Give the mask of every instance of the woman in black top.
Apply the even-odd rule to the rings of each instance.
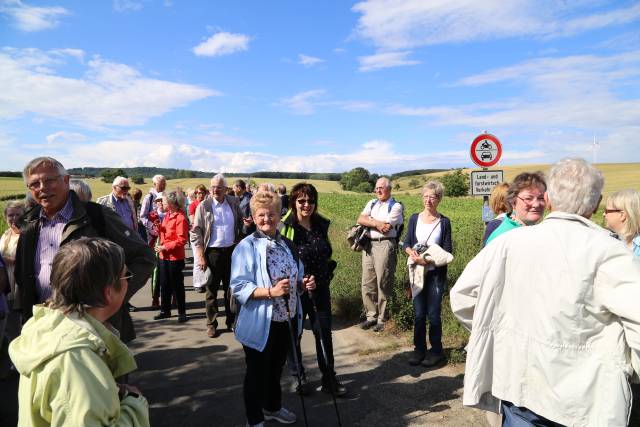
[[[314,275],[317,287],[313,293],[317,311],[314,310],[313,303],[308,293],[304,293],[301,297],[303,312],[302,322],[308,314],[312,325],[316,345],[317,361],[322,374],[322,391],[329,393],[334,390],[339,397],[347,393],[346,388],[336,379],[331,331],[331,308],[330,283],[335,267],[335,261],[331,261],[332,249],[328,237],[328,232],[330,221],[317,213],[318,192],[312,184],[304,183],[299,183],[292,188],[290,199],[290,209],[283,218],[282,223],[281,234],[293,241],[297,248],[299,257],[305,267],[305,275]],[[304,373],[304,369],[301,365],[303,392],[309,392]],[[324,360],[320,338],[324,344],[327,361]],[[291,372],[297,372],[292,362],[292,357],[289,357]],[[301,364],[300,349],[298,344],[298,359]]]

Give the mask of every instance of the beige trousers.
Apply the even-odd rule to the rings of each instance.
[[[396,244],[394,240],[384,240],[379,242],[371,241],[371,248],[369,252],[365,251],[362,252],[362,297],[367,319],[371,321],[377,320],[378,323],[383,323],[387,318],[387,302],[390,298],[395,276],[397,257],[396,248]]]

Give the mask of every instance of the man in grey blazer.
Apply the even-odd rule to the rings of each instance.
[[[211,180],[210,195],[197,206],[195,213],[194,220],[190,233],[190,239],[194,252],[194,268],[205,270],[208,266],[211,271],[211,278],[207,284],[205,297],[207,322],[207,335],[211,338],[218,336],[217,325],[218,310],[217,303],[217,294],[221,281],[223,288],[226,319],[225,324],[230,331],[234,323],[234,315],[231,311],[229,286],[230,280],[231,256],[236,243],[240,240],[243,222],[238,199],[232,196],[226,196],[226,182],[223,174],[217,174]]]

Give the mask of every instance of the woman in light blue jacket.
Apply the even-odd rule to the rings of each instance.
[[[274,192],[260,191],[251,198],[250,206],[257,231],[240,242],[232,254],[231,290],[242,306],[237,320],[235,334],[237,339],[243,346],[247,366],[243,390],[248,426],[263,426],[264,420],[273,420],[288,424],[296,422],[296,416],[281,405],[280,377],[290,343],[289,323],[297,326],[299,334],[303,323],[297,320],[302,312],[299,298],[300,292],[315,289],[315,278],[304,276],[304,270],[290,241],[277,233],[277,226],[280,221],[280,199]]]

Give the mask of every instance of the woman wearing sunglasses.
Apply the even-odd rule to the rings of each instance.
[[[308,314],[311,322],[316,344],[316,352],[318,365],[322,373],[322,385],[321,390],[327,393],[335,392],[340,397],[347,393],[347,388],[337,380],[335,371],[331,330],[331,307],[330,284],[336,264],[331,258],[332,254],[332,248],[328,236],[330,221],[318,214],[318,192],[312,184],[304,183],[298,183],[293,187],[289,198],[290,208],[282,220],[283,226],[280,230],[281,234],[293,241],[298,251],[299,256],[304,266],[306,274],[313,275],[316,281],[316,288],[313,292],[313,298],[308,293],[301,294],[301,300],[303,311],[302,322]],[[303,394],[310,391],[304,372],[304,367],[300,366],[302,374],[301,382]],[[293,356],[290,351],[288,362],[291,371],[297,373],[293,360]],[[299,345],[297,345],[298,360],[301,361]],[[321,345],[323,343],[326,356],[326,362]],[[298,384],[296,379],[292,384],[297,388]],[[315,300],[316,311],[313,304],[312,298]]]

